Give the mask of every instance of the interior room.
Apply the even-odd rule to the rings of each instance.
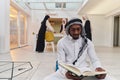
[[[64,30],[64,32],[59,31],[61,30],[61,24],[63,23],[63,19],[65,19],[67,24],[70,19],[74,18],[78,18],[82,20],[83,21],[82,25],[84,25],[83,16],[86,16],[88,20],[90,20],[91,24],[92,42],[94,45],[95,50],[96,54],[100,60],[100,62],[112,79],[113,80],[119,80],[120,78],[120,66],[119,62],[120,56],[120,5],[120,1],[118,0],[1,0],[0,3],[1,7],[0,8],[0,19],[1,17],[0,26],[0,76],[0,80],[44,80],[45,77],[55,72],[56,72],[56,61],[58,57],[58,48],[57,50],[58,41],[66,36],[66,30]],[[46,42],[44,39],[45,43],[44,51],[40,53],[36,51],[36,46],[39,34],[43,19],[44,19],[45,15],[49,15],[50,19],[48,20],[50,24],[54,30],[53,34],[54,36],[54,40]],[[70,45],[71,49],[73,48]]]

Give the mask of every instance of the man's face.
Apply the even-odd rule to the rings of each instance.
[[[76,40],[77,39],[78,39],[80,34],[82,30],[80,25],[76,24],[74,24],[70,27],[70,31],[69,29],[71,37]]]

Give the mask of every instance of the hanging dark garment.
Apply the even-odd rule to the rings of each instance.
[[[42,22],[41,27],[39,31],[37,40],[36,49],[37,52],[43,52],[44,51],[45,43],[45,35],[46,29],[46,25],[47,24],[43,23]]]
[[[60,34],[63,30],[63,25],[61,25],[60,28]]]
[[[86,36],[86,37],[92,41],[92,37],[91,30],[91,25],[89,20],[86,20],[84,27],[85,28]]]
[[[44,52],[45,44],[45,34],[47,26],[46,25],[46,21],[51,17],[48,15],[46,15],[41,23],[41,26],[39,31],[38,34],[36,46],[36,51],[39,52]]]

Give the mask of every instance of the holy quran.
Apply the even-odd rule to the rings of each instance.
[[[78,68],[74,67],[74,66],[63,63],[59,63],[60,66],[69,71],[78,76],[93,76],[103,74],[107,74],[107,72],[105,71],[99,71],[101,72],[95,71],[84,71],[82,74],[81,72]]]

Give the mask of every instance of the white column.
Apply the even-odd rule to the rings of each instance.
[[[10,20],[9,16],[10,12],[10,0],[0,0],[0,7],[1,5],[0,10],[0,53],[5,53],[10,51]]]
[[[17,17],[17,23],[18,35],[18,46],[21,47],[20,40],[20,21],[21,17],[20,19],[21,12],[19,10]]]

